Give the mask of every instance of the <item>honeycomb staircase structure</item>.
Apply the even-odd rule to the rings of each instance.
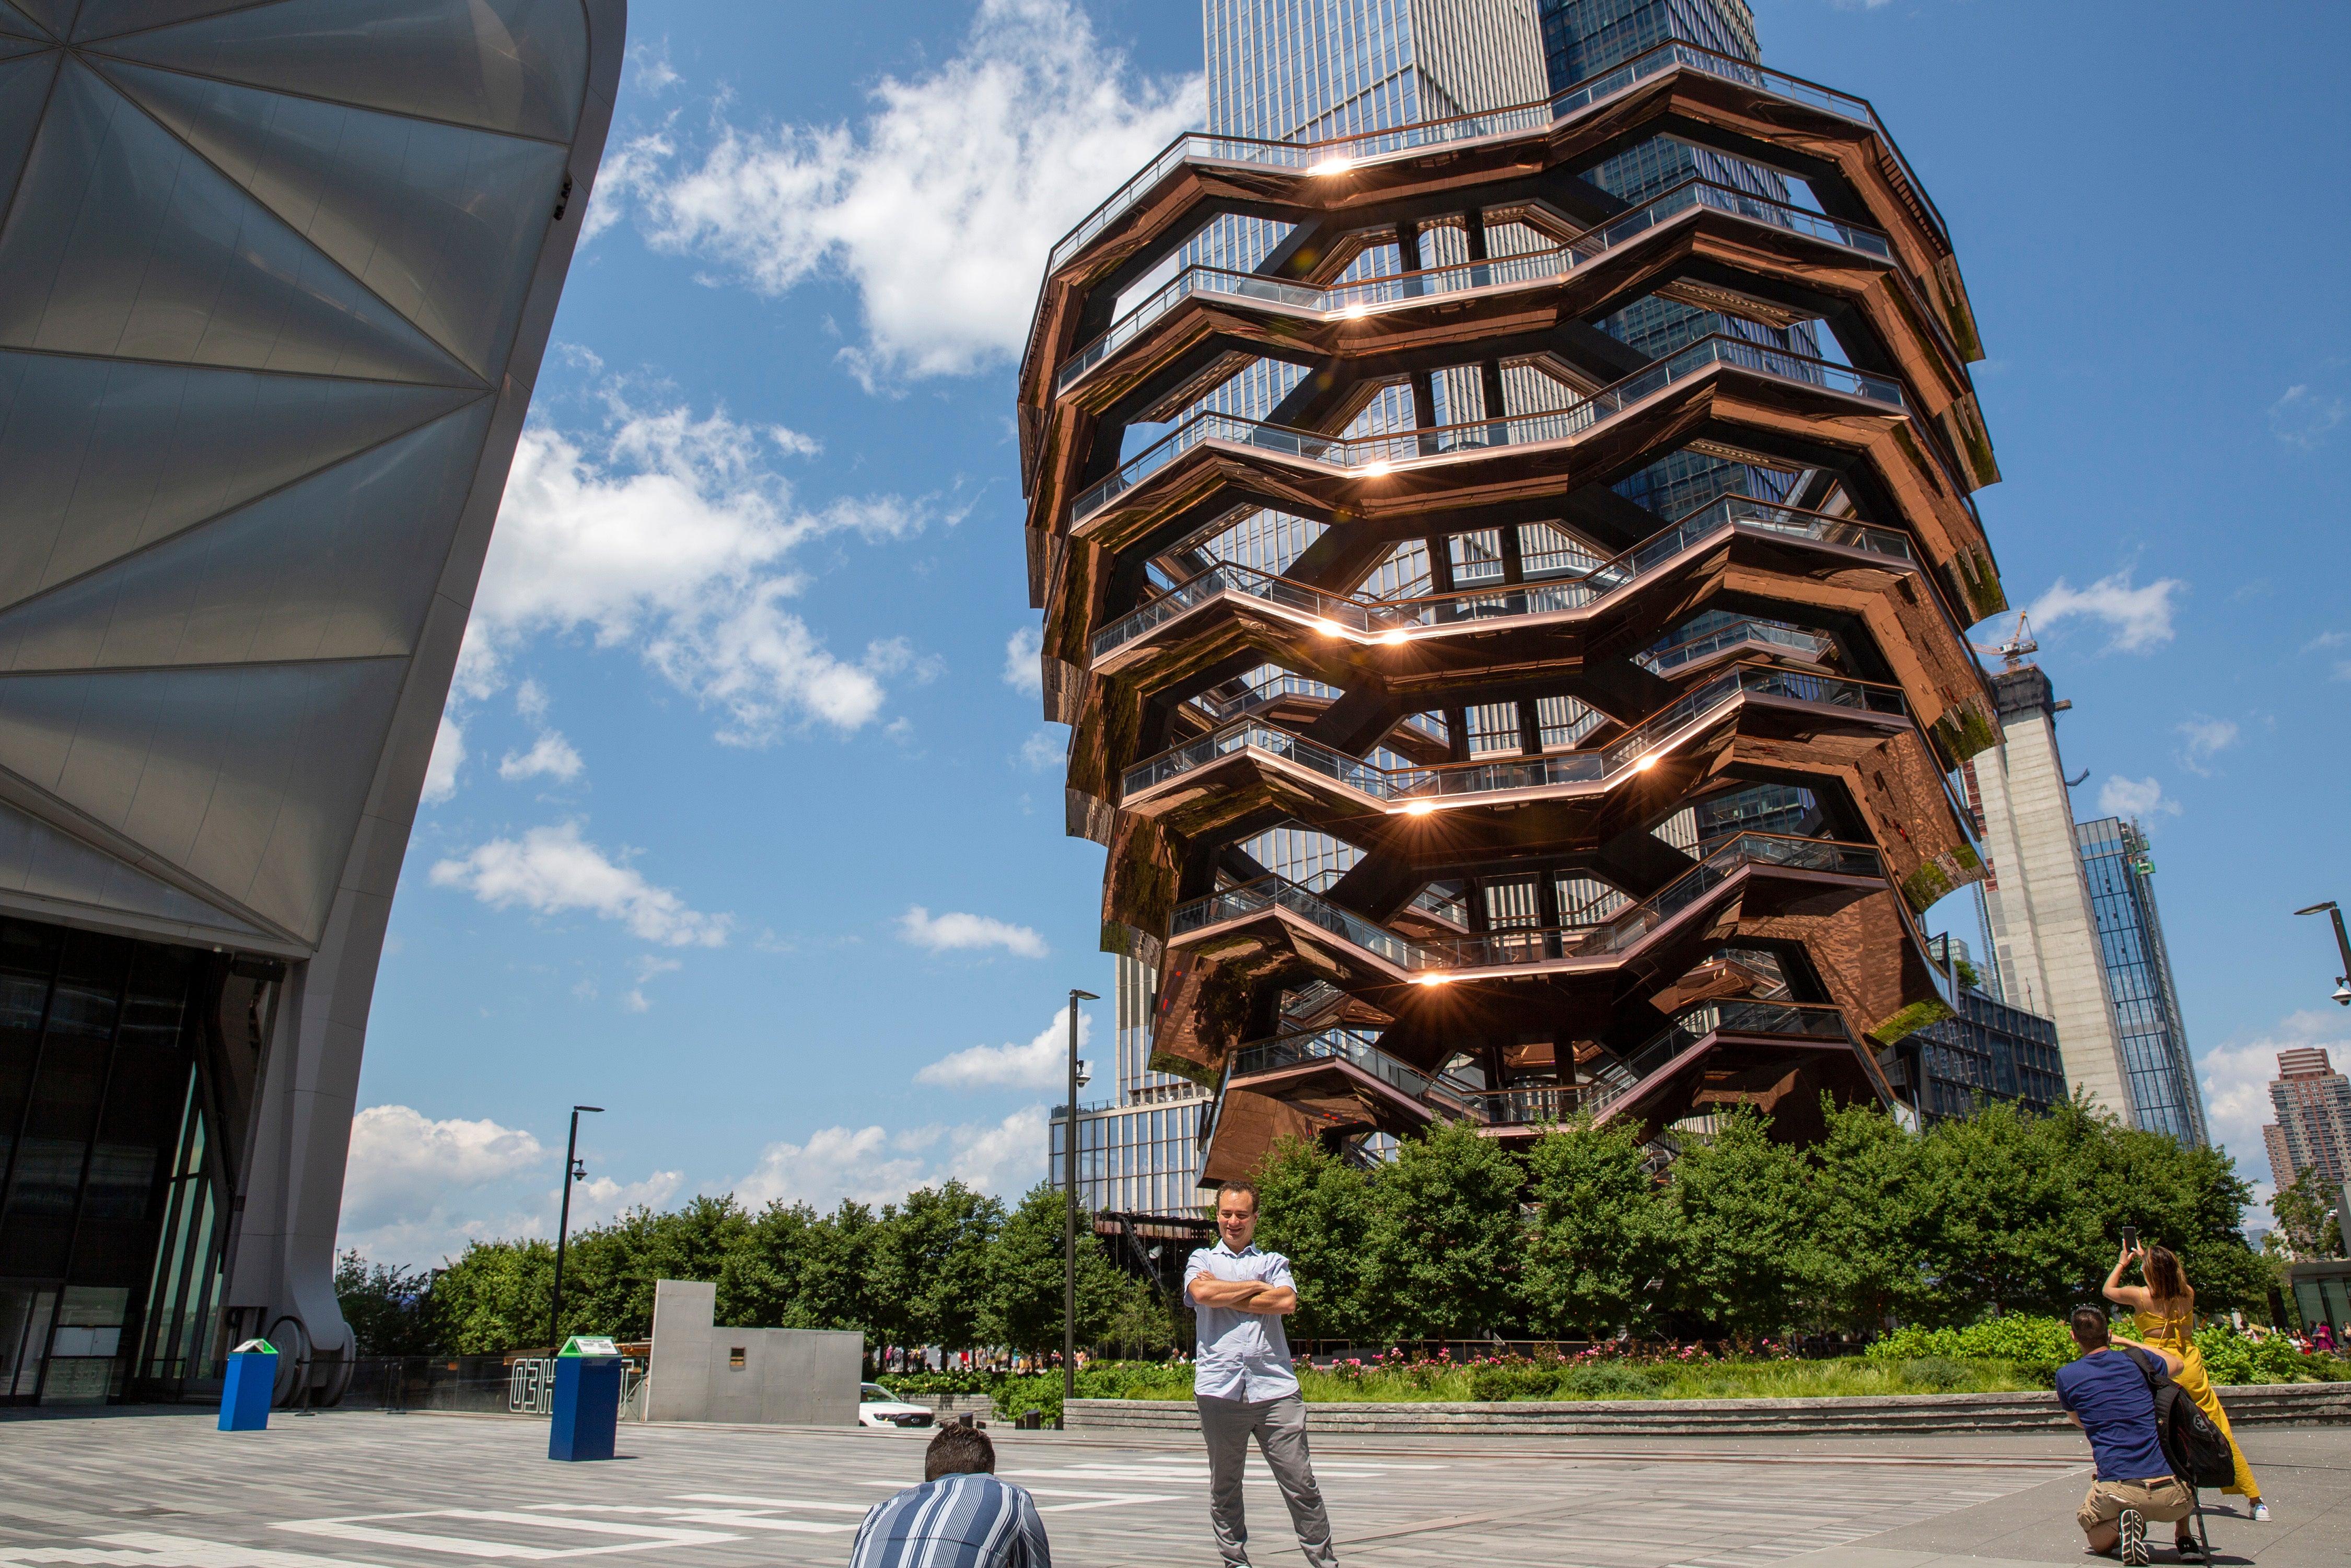
[[[1031,602],[1042,612],[1045,716],[1070,726],[1068,830],[1107,845],[1102,945],[1159,967],[1152,1065],[1215,1088],[1203,1182],[1243,1174],[1281,1136],[1318,1137],[1352,1154],[1445,1118],[1518,1139],[1578,1115],[1633,1122],[1660,1160],[1727,1105],[1760,1106],[1784,1139],[1814,1136],[1823,1099],[1900,1101],[1880,1053],[1951,1004],[1917,916],[1983,870],[1949,775],[1997,736],[1992,696],[1963,633],[2005,603],[1971,491],[1999,477],[1967,368],[1982,351],[1943,221],[1865,100],[1672,41],[1545,102],[1316,144],[1181,137],[1052,250],[1021,372],[1019,414]],[[1237,271],[1200,242],[1215,225],[1253,225],[1263,260]]]

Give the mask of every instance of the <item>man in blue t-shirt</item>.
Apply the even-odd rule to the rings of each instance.
[[[2193,1493],[2175,1475],[2161,1448],[2157,1425],[2154,1391],[2146,1370],[2137,1359],[2115,1351],[2104,1309],[2084,1306],[2071,1313],[2070,1328],[2082,1355],[2056,1372],[2058,1401],[2085,1432],[2096,1462],[2096,1478],[2076,1515],[2093,1552],[2118,1554],[2126,1568],[2143,1568],[2150,1562],[2145,1540],[2146,1521],[2179,1521],[2194,1512]],[[2169,1375],[2178,1375],[2184,1363],[2169,1353],[2125,1339],[2118,1343],[2158,1358]]]

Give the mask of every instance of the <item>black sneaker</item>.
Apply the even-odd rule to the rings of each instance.
[[[2193,1536],[2176,1537],[2174,1544],[2176,1552],[2181,1562],[2200,1563],[2206,1561],[2200,1542]]]
[[[2146,1542],[2145,1521],[2139,1510],[2126,1508],[2119,1512],[2118,1522],[2120,1561],[2125,1568],[2148,1568],[2150,1560]]]

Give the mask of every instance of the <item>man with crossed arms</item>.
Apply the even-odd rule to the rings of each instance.
[[[1302,1550],[1311,1568],[1337,1568],[1331,1526],[1310,1464],[1303,1405],[1280,1320],[1299,1304],[1289,1264],[1282,1255],[1259,1251],[1252,1243],[1258,1219],[1258,1194],[1252,1183],[1224,1183],[1217,1198],[1218,1244],[1192,1253],[1185,1275],[1185,1301],[1196,1311],[1197,1332],[1195,1390],[1209,1460],[1211,1520],[1218,1551],[1230,1568],[1248,1568],[1242,1479],[1249,1439],[1253,1434],[1289,1509]]]

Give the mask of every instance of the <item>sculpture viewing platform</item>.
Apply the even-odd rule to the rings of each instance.
[[[1784,1139],[1813,1136],[1822,1099],[1898,1103],[1880,1054],[1952,1007],[1917,916],[1983,870],[1947,776],[1996,737],[1995,706],[1963,631],[2006,602],[1970,492],[1999,478],[1968,370],[1983,354],[1943,220],[1865,100],[1673,40],[1544,101],[1315,143],[1180,137],[1052,250],[1019,392],[1032,603],[1042,611],[1045,717],[1071,725],[1068,830],[1104,843],[1103,945],[1159,967],[1151,1065],[1216,1091],[1202,1133],[1204,1185],[1246,1173],[1280,1136],[1314,1137],[1358,1159],[1440,1117],[1515,1139],[1579,1115],[1633,1119],[1660,1164],[1726,1106],[1760,1106]]]

